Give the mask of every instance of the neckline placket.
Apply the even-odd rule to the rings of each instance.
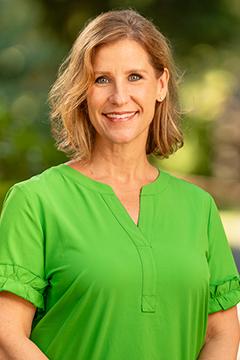
[[[151,243],[151,238],[145,234],[145,224],[147,229],[151,229],[154,216],[152,212],[153,206],[149,208],[145,207],[146,196],[141,191],[140,198],[140,202],[139,223],[136,225],[116,195],[101,194],[103,199],[122,228],[126,232],[133,243],[136,249],[141,262],[142,274],[141,310],[143,312],[156,312],[156,301],[157,271],[155,261],[153,255],[153,251]]]

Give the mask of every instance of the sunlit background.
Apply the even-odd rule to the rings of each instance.
[[[58,67],[67,54],[73,41],[86,20],[103,11],[115,8],[132,7],[153,21],[171,41],[176,62],[182,77],[180,85],[182,107],[184,112],[183,125],[185,140],[185,146],[168,159],[161,161],[162,167],[179,176],[184,177],[200,185],[213,195],[221,211],[222,218],[237,261],[239,257],[237,249],[240,245],[240,84],[240,41],[240,4],[238,0],[195,1],[187,2],[160,0],[107,1],[103,5],[97,1],[86,2],[58,0],[0,0],[0,78],[1,82],[0,93],[0,197],[1,201],[10,185],[27,178],[53,165],[66,161],[65,156],[56,150],[50,132],[47,98],[47,93],[56,76]]]

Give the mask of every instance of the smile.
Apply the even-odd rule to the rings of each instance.
[[[120,114],[118,113],[112,113],[104,114],[110,121],[115,122],[122,122],[127,121],[133,118],[138,112],[138,111],[134,112],[128,112]]]

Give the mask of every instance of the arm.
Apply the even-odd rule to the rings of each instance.
[[[28,301],[18,296],[6,291],[2,291],[0,294],[0,358],[3,360],[49,360],[29,338],[31,331],[32,322],[36,309],[34,305]]]
[[[198,358],[200,360],[237,360],[237,355],[240,337],[240,333],[239,324],[237,313],[237,307],[235,306],[225,311],[220,311],[210,314],[208,318],[208,324],[206,338],[205,343],[202,349]]]

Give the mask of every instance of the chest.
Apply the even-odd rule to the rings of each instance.
[[[166,295],[164,302],[168,302],[169,298],[178,299],[179,293],[185,295],[189,291],[199,294],[199,288],[205,288],[208,278],[208,272],[203,239],[203,233],[198,212],[193,220],[194,226],[190,226],[190,214],[194,214],[192,209],[187,209],[183,220],[179,214],[184,211],[184,206],[172,205],[164,197],[142,196],[140,203],[139,191],[124,193],[114,189],[116,196],[109,194],[99,194],[89,191],[80,193],[75,203],[64,201],[64,193],[62,198],[63,208],[50,206],[49,211],[46,215],[46,276],[51,280],[51,287],[47,306],[50,308],[56,301],[68,291],[74,301],[82,294],[92,293],[85,298],[92,298],[96,305],[96,298],[105,296],[104,303],[110,299],[121,299],[126,296],[126,301],[132,300],[138,311],[155,311],[156,301],[159,293],[163,297],[163,288]],[[135,226],[128,213],[136,223],[140,207],[141,209],[139,227]]]

